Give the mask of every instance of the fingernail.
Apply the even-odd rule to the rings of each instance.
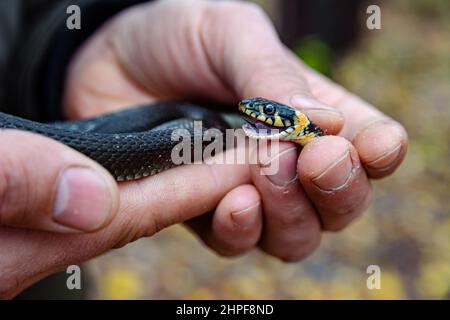
[[[381,171],[390,169],[396,162],[399,156],[401,149],[402,145],[398,145],[398,146],[391,150],[386,153],[377,159],[371,162],[367,163],[367,166],[378,170]]]
[[[248,228],[254,225],[257,219],[260,214],[261,209],[260,202],[257,203],[243,210],[236,212],[231,213],[231,218],[234,223],[240,227],[244,229]],[[256,208],[257,212],[255,214],[255,210]]]
[[[112,205],[112,197],[109,189],[104,179],[92,169],[86,168],[70,168],[65,170],[61,176],[56,194],[53,211],[53,220],[58,223],[67,227],[83,231],[92,231],[103,225],[108,218]]]
[[[342,127],[344,121],[344,117],[342,113],[337,109],[326,105],[312,98],[299,95],[294,95],[291,99],[291,105],[305,114],[316,124],[325,126],[327,130],[325,131],[331,133],[335,133],[339,132]]]
[[[350,179],[352,175],[353,169],[353,165],[349,151],[347,151],[336,161],[333,163],[318,176],[311,180],[316,186],[324,191],[336,191],[342,188],[347,184]]]
[[[353,140],[354,144],[362,156],[363,161],[368,169],[373,169],[377,171],[387,171],[397,164],[404,152],[404,145],[406,148],[407,135],[404,129],[395,122],[389,119],[379,119],[373,121],[368,124],[359,132],[357,134]]]
[[[295,146],[290,148],[282,151],[275,156],[267,162],[261,170],[262,174],[266,174],[267,178],[270,182],[276,186],[281,187],[285,187],[290,184],[297,180],[297,159],[298,161],[297,149]],[[274,174],[270,171],[273,167],[278,168]],[[275,165],[274,161],[278,161],[279,162]]]
[[[291,105],[297,108],[301,109],[305,109],[305,111],[312,112],[319,114],[325,113],[330,115],[338,116],[342,118],[343,116],[341,112],[337,109],[330,106],[325,105],[314,99],[309,97],[305,97],[304,95],[293,95],[291,98]]]

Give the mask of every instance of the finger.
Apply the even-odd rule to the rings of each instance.
[[[114,216],[118,207],[118,194],[117,185],[108,172],[97,164],[79,153],[61,144],[41,136],[14,130],[1,130],[0,135],[0,225],[7,226],[23,227],[56,232],[69,232],[94,231],[108,224]]]
[[[317,139],[306,146],[300,155],[298,163],[298,173],[301,182],[304,188],[320,215],[324,230],[339,230],[346,226],[363,212],[367,207],[370,202],[372,191],[370,183],[360,163],[357,152],[350,142],[340,137],[329,136]]]
[[[201,216],[189,222],[189,226],[193,229],[208,246],[218,253],[224,256],[236,256],[254,248],[259,240],[262,228],[262,218],[261,199],[256,189],[251,185],[242,185],[229,192],[220,202],[212,216],[207,215]]]
[[[345,137],[352,141],[358,152],[361,160],[371,178],[380,178],[390,174],[400,165],[406,153],[408,141],[407,134],[404,128],[397,122],[387,116],[369,104],[328,79],[303,65],[303,72],[310,86],[312,93],[328,104],[334,106],[340,110],[344,116],[345,120],[345,125],[341,133]],[[301,100],[297,102],[301,105]]]
[[[232,190],[241,185],[247,184],[251,181],[248,164],[223,164],[213,163],[210,157],[210,162],[179,166],[144,179],[130,182],[121,183],[121,201],[124,205],[121,209],[125,222],[131,230],[123,235],[131,237],[123,239],[119,242],[124,244],[139,237],[152,235],[164,228],[174,224],[184,222],[206,213],[213,211],[224,197]],[[226,152],[234,152],[237,150],[233,149]]]
[[[258,96],[279,101],[291,105],[291,100],[301,97],[310,103],[301,106],[303,110],[320,126],[327,130],[331,135],[339,132],[343,124],[342,114],[336,109],[326,105],[314,98],[306,80],[302,75],[302,70],[298,62],[281,43],[270,21],[260,8],[254,5],[231,2],[222,2],[211,7],[202,26],[206,38],[211,40],[204,44],[206,52],[215,70],[225,78],[240,99]],[[227,55],[225,60],[222,48],[226,48]],[[225,25],[221,28],[217,27],[217,23]]]
[[[0,260],[0,270],[11,270],[11,272],[0,272],[0,296],[12,296],[25,287],[51,273],[62,269],[71,264],[78,264],[100,254],[113,247],[120,247],[143,236],[152,235],[166,226],[191,219],[199,215],[212,211],[220,204],[222,199],[234,189],[242,185],[246,185],[251,182],[249,165],[201,164],[194,164],[181,166],[142,180],[120,184],[120,207],[117,215],[108,226],[98,232],[86,234],[55,235],[49,236],[48,233],[0,227],[0,243],[8,244],[0,247],[0,256],[9,258]],[[21,268],[16,268],[18,264],[27,266],[26,272]],[[251,199],[255,200],[257,195],[253,194]],[[224,203],[226,210],[228,200]],[[36,260],[37,255],[41,258]]]
[[[218,73],[222,74],[240,98],[245,97],[262,96],[289,104],[305,112],[315,122],[330,134],[335,134],[339,132],[345,120],[345,126],[341,134],[353,142],[357,149],[362,162],[370,176],[376,178],[386,176],[396,169],[404,157],[407,146],[407,135],[403,127],[376,109],[336,84],[305,66],[290,52],[282,46],[269,20],[258,6],[223,2],[221,10],[211,10],[204,24],[205,28],[203,32],[210,38],[215,39],[205,47],[211,62]],[[227,28],[212,28],[211,26],[218,23],[226,24]],[[227,60],[221,53],[227,47]],[[234,14],[220,16],[227,10]]]
[[[315,250],[320,242],[320,223],[314,208],[304,192],[297,177],[296,168],[298,154],[297,147],[290,143],[282,143],[278,153],[265,160],[263,154],[268,153],[260,151],[261,165],[252,165],[252,175],[254,183],[261,195],[263,203],[264,219],[265,225],[260,245],[263,250],[285,261],[297,261],[304,258]]]

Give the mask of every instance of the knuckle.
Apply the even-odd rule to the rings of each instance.
[[[220,17],[228,19],[229,18],[233,18],[237,21],[247,22],[250,21],[255,21],[263,19],[265,20],[267,16],[264,10],[259,5],[255,3],[236,1],[224,1],[220,3],[214,3],[212,7],[219,16]]]
[[[20,161],[14,162],[7,158],[9,157],[1,157],[0,162],[0,226],[4,220],[10,224],[19,223],[24,219],[26,210],[28,206],[29,183],[26,178],[24,167],[20,163]]]
[[[266,15],[264,11],[261,6],[256,3],[252,2],[234,2],[235,6],[236,5],[235,9],[237,9],[247,16],[252,17],[258,17],[264,16]]]
[[[112,242],[115,249],[123,247],[126,245],[144,237],[149,237],[154,235],[166,227],[158,221],[157,214],[148,215],[140,210],[140,208],[132,207],[130,208],[122,208],[120,216],[116,218],[115,224],[118,226],[121,231]]]
[[[250,92],[258,90],[262,92],[266,91],[275,92],[275,94],[279,94],[280,89],[273,86],[273,83],[280,82],[285,83],[283,90],[292,89],[298,90],[299,84],[300,86],[298,73],[295,72],[293,68],[286,63],[285,55],[280,53],[278,50],[265,50],[254,54],[258,57],[258,68],[249,73],[243,79],[239,86],[241,91],[248,94]],[[269,79],[272,81],[261,81],[261,79]]]
[[[15,297],[23,288],[23,281],[18,277],[14,271],[3,270],[1,274],[5,275],[0,277],[0,299],[2,300],[11,299]]]

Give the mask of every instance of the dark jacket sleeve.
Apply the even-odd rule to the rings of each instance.
[[[10,59],[5,75],[5,99],[3,111],[40,121],[53,121],[62,119],[61,100],[64,85],[66,69],[74,53],[83,42],[110,17],[130,6],[147,1],[141,0],[67,0],[61,1],[41,1],[42,5],[33,8],[27,7],[25,12],[33,17],[27,17],[26,21],[33,21],[23,25],[15,46],[10,55]],[[67,7],[71,5],[78,5],[81,10],[81,29],[68,30],[66,23],[68,16]]]

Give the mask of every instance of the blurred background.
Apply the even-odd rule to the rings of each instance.
[[[450,12],[450,2],[446,0],[400,0],[383,2],[350,0],[341,1],[329,0],[266,0],[257,2],[262,5],[273,20],[284,42],[311,66],[361,96],[404,125],[409,133],[410,145],[404,164],[392,177],[374,183],[375,195],[373,203],[362,218],[342,232],[325,234],[320,248],[304,262],[291,264],[283,263],[260,252],[254,252],[239,258],[231,259],[218,257],[181,226],[171,227],[148,239],[143,239],[93,260],[85,265],[84,277],[89,272],[87,298],[114,299],[164,299],[168,298],[205,299],[415,299],[450,299],[450,293]],[[377,4],[381,9],[381,30],[368,30],[366,26],[367,6]],[[368,290],[366,268],[370,265],[378,265],[381,269],[381,290]]]

